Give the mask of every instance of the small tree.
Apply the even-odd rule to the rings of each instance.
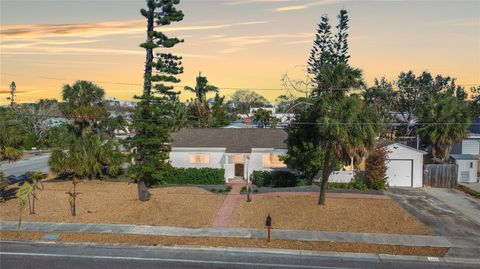
[[[19,199],[20,200],[19,205],[19,209],[18,213],[19,213],[17,234],[20,235],[21,231],[21,226],[24,212],[27,207],[27,202],[29,203],[30,196],[33,189],[32,185],[27,182],[25,182],[17,191],[15,195],[15,197]]]
[[[6,192],[6,190],[8,186],[8,182],[5,177],[3,171],[0,170],[0,202],[4,202],[5,201],[5,197],[4,196]]]
[[[76,186],[79,182],[78,178],[74,177],[72,179],[72,183],[73,187],[67,192],[65,193],[67,194],[69,198],[69,202],[72,216],[76,216],[76,198],[80,193],[76,191]]]
[[[471,89],[472,97],[470,105],[470,112],[473,117],[480,117],[480,86],[476,86],[478,87],[472,87]]]
[[[6,98],[8,99],[6,100],[10,100],[10,105],[12,108],[15,104],[16,90],[16,85],[14,81],[12,81],[10,85],[10,93],[9,91],[10,96]]]
[[[377,190],[381,190],[385,189],[387,181],[387,167],[386,165],[388,157],[388,152],[386,148],[377,146],[368,156],[366,160],[366,175],[367,183],[369,187]]]
[[[32,180],[32,190],[28,198],[28,201],[30,214],[35,214],[35,200],[39,200],[38,199],[36,191],[39,190],[44,190],[44,186],[42,180],[41,182],[42,176],[41,172],[30,172],[26,175]]]
[[[274,118],[271,111],[268,111],[264,109],[260,108],[261,109],[256,110],[254,115],[254,119],[258,126],[262,128],[266,128],[270,125],[271,125],[274,120]]]

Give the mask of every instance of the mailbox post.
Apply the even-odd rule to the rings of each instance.
[[[266,218],[266,226],[268,230],[268,235],[267,242],[270,242],[271,238],[271,233],[272,219],[269,213],[268,216]]]

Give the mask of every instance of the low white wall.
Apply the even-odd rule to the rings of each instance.
[[[246,178],[249,178],[253,171],[259,171],[280,170],[289,170],[287,169],[264,169],[263,159],[263,155],[268,153],[269,154],[287,155],[287,150],[285,149],[262,148],[253,148],[252,151],[250,155],[250,159],[248,163],[248,167],[245,168],[248,169],[248,170],[246,174]]]
[[[348,183],[352,181],[355,176],[355,172],[351,171],[333,171],[329,178],[329,182],[338,183]]]

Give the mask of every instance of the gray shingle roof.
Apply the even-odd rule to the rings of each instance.
[[[280,129],[254,128],[235,129],[215,128],[186,128],[172,134],[173,141],[171,147],[219,147],[226,148],[226,152],[231,153],[250,153],[252,148],[286,148],[287,146],[284,142],[288,136],[284,130]]]

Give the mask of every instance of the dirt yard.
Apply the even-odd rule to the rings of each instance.
[[[38,191],[38,201],[36,201],[36,215],[30,215],[27,208],[24,214],[24,221],[66,222],[73,223],[99,223],[122,224],[136,224],[166,226],[197,227],[206,227],[211,226],[214,218],[222,204],[225,196],[220,194],[214,194],[199,188],[184,187],[151,189],[152,196],[150,202],[140,202],[137,198],[137,185],[124,182],[83,181],[77,185],[77,191],[81,193],[77,199],[77,217],[70,216],[70,208],[66,192],[71,188],[71,182],[44,182],[45,187],[44,191]],[[18,199],[12,199],[0,204],[1,220],[18,220]]]
[[[278,240],[272,240],[270,243],[265,240],[240,238],[195,237],[157,236],[151,235],[119,234],[54,233],[60,235],[58,242],[77,242],[98,243],[129,244],[155,246],[177,246],[181,245],[194,246],[233,247],[259,248],[294,249],[320,251],[350,252],[361,253],[373,253],[397,255],[431,256],[438,257],[444,256],[447,252],[449,248],[433,247],[418,247],[356,243],[328,242],[294,241]],[[45,233],[23,232],[19,238],[16,232],[4,232],[0,231],[0,240],[32,240],[36,241],[41,240]]]
[[[267,197],[253,197],[253,202],[247,203],[243,198],[236,204],[230,225],[232,227],[264,228],[266,215],[271,214],[274,229],[311,230],[339,232],[352,232],[430,235],[431,231],[425,226],[389,199],[363,199],[327,197],[326,206],[316,206],[318,197],[314,195],[290,196],[275,195]]]

